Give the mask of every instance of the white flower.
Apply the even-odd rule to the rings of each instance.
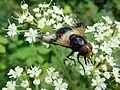
[[[96,54],[98,52],[99,46],[94,44],[95,43],[91,43],[91,44],[93,48],[92,50],[94,54],[95,53]]]
[[[114,22],[107,16],[102,16],[102,17],[108,24],[112,24]]]
[[[29,83],[28,80],[23,80],[21,84],[22,87],[25,88],[29,87]]]
[[[85,66],[85,71],[87,75],[90,75],[91,73],[92,68],[93,70],[93,65],[91,64],[87,64],[89,65]]]
[[[116,21],[113,22],[116,24],[116,27],[120,33],[120,22]]]
[[[49,68],[48,67],[47,72],[50,77],[52,77],[52,79],[57,79],[58,76],[59,78],[59,72],[55,72],[55,70],[52,66],[51,68]]]
[[[58,24],[54,24],[54,28],[57,29],[61,28],[62,26],[62,24],[60,23],[56,23]]]
[[[102,54],[98,56],[100,57],[99,58],[103,61],[105,58]]]
[[[63,13],[63,9],[61,9],[57,6],[53,6],[53,11],[54,13],[62,15]]]
[[[51,24],[51,23],[48,19],[46,22],[47,27],[48,26],[52,25]]]
[[[99,28],[99,29],[103,27],[104,23],[102,22],[97,22],[99,23],[95,23],[93,27]],[[98,30],[97,32],[99,32]]]
[[[27,9],[28,8],[28,4],[22,4],[21,7],[23,10]]]
[[[38,21],[38,28],[43,29],[45,25],[45,23]]]
[[[6,87],[2,88],[2,90],[10,90],[10,88],[4,88]]]
[[[36,67],[32,67],[32,70],[30,69],[27,70],[27,72],[31,78],[35,76],[36,77],[38,77],[42,71],[42,70],[38,68],[35,66]]]
[[[105,90],[106,88],[106,84],[104,83],[106,79],[104,78],[100,78],[100,76],[96,76],[96,78],[94,79],[92,79],[92,83],[91,86],[95,86],[95,90]]]
[[[49,4],[44,4],[46,3],[42,4],[37,5],[41,8],[45,8],[49,7]]]
[[[66,23],[71,26],[73,25],[73,19],[68,16],[66,16],[63,18]]]
[[[48,12],[44,12],[44,16],[48,16],[50,14]]]
[[[99,63],[101,61],[100,58],[96,57],[96,62]]]
[[[111,55],[112,51],[111,47],[110,49],[110,44],[105,41],[104,42],[103,44],[102,42],[102,46],[101,44],[100,49],[106,53],[106,54]]]
[[[44,42],[42,44],[46,46],[46,48],[49,48],[49,44]]]
[[[100,33],[96,33],[94,34],[95,40],[99,42],[104,39],[104,34],[103,34],[99,32]]]
[[[55,20],[54,19],[50,19],[51,24],[54,24],[55,22]]]
[[[68,60],[70,59],[66,60],[65,59],[65,64],[68,65],[74,65],[76,63],[72,60]]]
[[[57,18],[57,15],[54,13],[52,13],[52,18]]]
[[[29,15],[26,19],[27,22],[32,22],[34,18],[31,14],[30,17]]]
[[[53,82],[52,78],[50,76],[46,76],[48,77],[45,77],[45,83],[50,84]]]
[[[120,69],[118,68],[113,68],[112,72],[113,71],[114,78],[115,76],[115,81],[119,83],[120,83],[120,74],[119,73]]]
[[[102,69],[105,71],[107,71],[107,67],[105,63],[103,66],[102,64]]]
[[[9,87],[14,88],[16,85],[16,81],[8,81],[6,87]]]
[[[10,78],[13,78],[11,77],[15,78],[20,77],[23,71],[23,68],[20,68],[19,66],[15,67],[14,71],[13,69],[10,69],[9,73],[6,75],[11,75]]]
[[[92,32],[96,31],[94,30],[96,29],[92,26],[87,26],[86,31],[85,29],[85,33]]]
[[[33,90],[30,88],[26,88],[26,90]]]
[[[21,16],[20,14],[18,20],[17,18],[18,22],[19,23],[23,23],[26,18],[27,18],[28,14],[29,13],[23,13]]]
[[[37,34],[38,34],[37,30],[33,30],[31,27],[29,30],[29,32],[25,32],[24,36],[27,37],[26,40],[27,41],[30,43],[37,41],[36,40]]]
[[[47,9],[47,12],[50,14],[54,13],[53,12],[53,10],[51,9]]]
[[[113,48],[118,48],[119,46],[120,41],[118,36],[111,38],[111,41],[108,43],[110,43],[110,47]]]
[[[114,58],[110,56],[107,55],[105,56],[107,63],[110,63],[108,64],[113,67],[117,64],[115,63],[114,62]]]
[[[55,90],[67,90],[68,84],[64,82],[65,83],[61,82],[64,80],[61,78],[58,79],[53,82],[53,83],[55,87]]]
[[[107,29],[107,31],[102,34],[106,37],[109,37],[112,33],[113,35],[113,30],[111,29]]]
[[[39,12],[39,8],[34,8],[33,11],[35,12]]]
[[[35,15],[37,18],[41,17],[41,14],[40,13],[36,13]]]
[[[36,85],[39,85],[40,84],[40,80],[38,79],[36,79],[32,82]]]
[[[41,88],[43,89],[40,90],[47,90],[45,89]]]
[[[8,81],[6,87],[7,88],[2,88],[2,90],[15,90],[16,82],[14,81]]]
[[[13,23],[9,25],[8,28],[8,33],[7,31],[8,36],[15,37],[13,36],[17,35],[17,25],[16,27],[15,23]]]
[[[58,21],[62,21],[62,17],[61,16],[57,16],[56,18]]]
[[[41,29],[43,29],[45,25],[46,19],[47,18],[41,18],[38,22],[38,26],[37,27]]]
[[[106,79],[109,79],[111,76],[109,72],[104,72],[104,74],[103,74]]]
[[[99,70],[95,70],[95,74],[96,76],[101,74]]]

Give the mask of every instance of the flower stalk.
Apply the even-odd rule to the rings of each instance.
[[[52,45],[52,49],[59,62],[61,67],[62,67],[62,71],[65,76],[67,77],[69,83],[69,87],[70,86],[72,90],[76,90],[75,84],[74,84],[68,71],[66,68],[66,67],[62,61],[62,60],[59,55],[55,47],[55,46]]]
[[[39,86],[37,84],[35,87],[35,90],[39,90]]]

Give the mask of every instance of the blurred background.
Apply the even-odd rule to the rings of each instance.
[[[27,42],[24,41],[24,37],[22,35],[11,38],[12,37],[5,37],[6,33],[2,28],[7,28],[8,24],[8,20],[9,18],[11,22],[14,21],[11,16],[14,16],[14,10],[15,12],[19,12],[21,11],[20,6],[20,4],[22,0],[0,0],[0,89],[5,86],[5,85],[8,80],[8,76],[6,75],[10,69],[16,66],[20,66],[23,67],[33,65],[42,65],[46,67],[51,66],[57,67],[57,60],[54,55],[51,48],[47,49],[46,47],[41,45],[40,42],[35,43],[32,45],[31,45]],[[120,0],[53,0],[53,4],[55,2],[56,4],[61,6],[64,10],[65,13],[68,14],[72,15],[73,14],[76,19],[77,17],[77,21],[78,21],[82,22],[85,26],[94,24],[95,23],[100,20],[102,15],[106,15],[110,16],[113,20],[115,19],[119,21],[120,19]],[[49,0],[25,0],[25,1],[29,6],[30,10],[31,10],[40,3],[46,2],[48,3],[51,1]],[[69,50],[59,46],[56,46],[57,49],[62,57],[63,59],[68,53],[69,55]],[[77,73],[73,73],[73,75],[77,77]],[[88,90],[86,89],[77,89],[80,90]],[[82,81],[85,82],[84,78]],[[59,71],[59,66],[58,69]]]

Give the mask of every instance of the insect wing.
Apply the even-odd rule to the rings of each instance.
[[[69,39],[70,35],[73,34],[72,28],[68,27],[63,27],[65,28],[60,28],[56,33],[56,43],[63,46],[70,47],[71,47]]]
[[[84,36],[85,28],[84,30],[83,26],[79,27],[73,28],[73,30],[75,33],[76,34],[83,37]]]
[[[69,47],[70,49],[71,46],[69,41],[67,40],[57,40],[57,42],[54,42],[57,44],[65,47]]]

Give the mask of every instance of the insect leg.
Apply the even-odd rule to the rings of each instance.
[[[67,56],[66,57],[68,58],[75,52],[73,51]]]
[[[75,52],[73,51],[67,56],[65,57],[67,58],[74,61],[76,67],[76,63],[74,59],[73,59],[69,57]]]
[[[87,64],[86,55],[85,57],[84,55],[84,59],[86,66]]]
[[[82,67],[84,71],[84,75],[85,73],[85,69],[83,65],[80,61],[79,58],[80,54],[78,52],[77,59],[79,63]]]

